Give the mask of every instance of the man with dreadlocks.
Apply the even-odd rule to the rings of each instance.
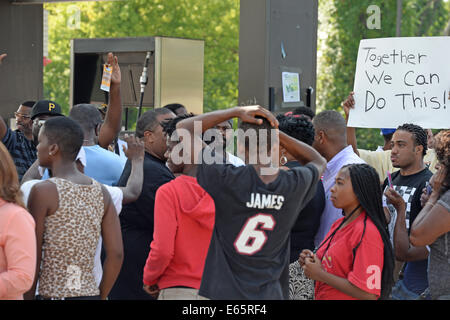
[[[400,169],[392,175],[392,187],[388,188],[388,179],[384,181],[383,188],[388,199],[396,209],[389,205],[391,216],[389,224],[390,230],[393,230],[393,237],[396,259],[406,263],[403,274],[403,278],[398,281],[392,291],[392,299],[405,300],[417,299],[428,287],[427,269],[428,265],[428,249],[424,246],[414,246],[410,244],[409,237],[410,228],[422,207],[420,200],[421,191],[432,176],[432,172],[424,164],[423,158],[427,150],[427,132],[418,125],[410,124],[405,124],[398,127],[393,136],[391,143],[392,147],[391,156],[392,165]]]
[[[386,177],[387,171],[394,172],[399,169],[393,165],[390,159],[391,157],[391,141],[393,133],[396,129],[392,129],[388,143],[385,135],[385,149],[383,150],[372,151],[358,148],[355,128],[347,126],[347,143],[352,146],[355,153],[368,164],[375,168],[380,177],[380,183],[382,183]],[[424,156],[423,160],[431,172],[435,173],[436,169],[435,169],[437,162],[436,154],[434,151],[432,146],[428,143],[427,151]],[[347,98],[341,105],[344,111],[346,120],[348,123],[349,114],[350,110],[355,108],[354,92],[351,92]],[[430,135],[431,130],[428,131],[429,142],[432,141],[432,132]],[[385,131],[383,128],[381,132]]]

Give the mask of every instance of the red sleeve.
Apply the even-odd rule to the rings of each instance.
[[[362,241],[358,249],[357,249],[353,267],[347,278],[351,283],[362,290],[375,295],[380,296],[381,288],[381,281],[384,259],[384,252],[383,250],[384,246],[380,235],[376,227],[367,219],[367,228]]]
[[[170,263],[174,254],[174,247],[177,228],[176,210],[177,210],[176,198],[172,196],[171,187],[171,182],[159,188],[156,193],[154,213],[154,229],[153,240],[150,246],[150,252],[144,268],[143,283],[149,285],[153,285],[157,283],[159,278],[163,275],[167,267]]]

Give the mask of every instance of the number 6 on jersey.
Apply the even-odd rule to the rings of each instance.
[[[267,236],[265,232],[258,229],[269,230],[274,230],[275,222],[272,215],[259,213],[259,214],[249,218],[244,225],[234,243],[234,247],[238,253],[246,255],[252,255],[261,250],[267,240]]]

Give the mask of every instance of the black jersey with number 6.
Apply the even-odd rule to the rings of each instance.
[[[199,295],[215,300],[268,299],[287,299],[289,275],[288,269],[290,252],[289,235],[301,209],[313,198],[319,178],[317,168],[311,164],[285,171],[281,169],[278,176],[272,183],[265,184],[259,177],[253,166],[234,167],[233,165],[203,164],[198,166],[197,177],[199,183],[214,199],[216,212],[214,229],[204,268]]]

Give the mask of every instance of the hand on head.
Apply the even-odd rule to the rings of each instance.
[[[278,121],[274,115],[268,110],[260,106],[254,105],[256,106],[249,106],[239,107],[239,111],[240,111],[239,117],[242,121],[257,124],[262,124],[262,120],[255,117],[259,116],[266,118],[269,122],[274,128],[278,128]]]

